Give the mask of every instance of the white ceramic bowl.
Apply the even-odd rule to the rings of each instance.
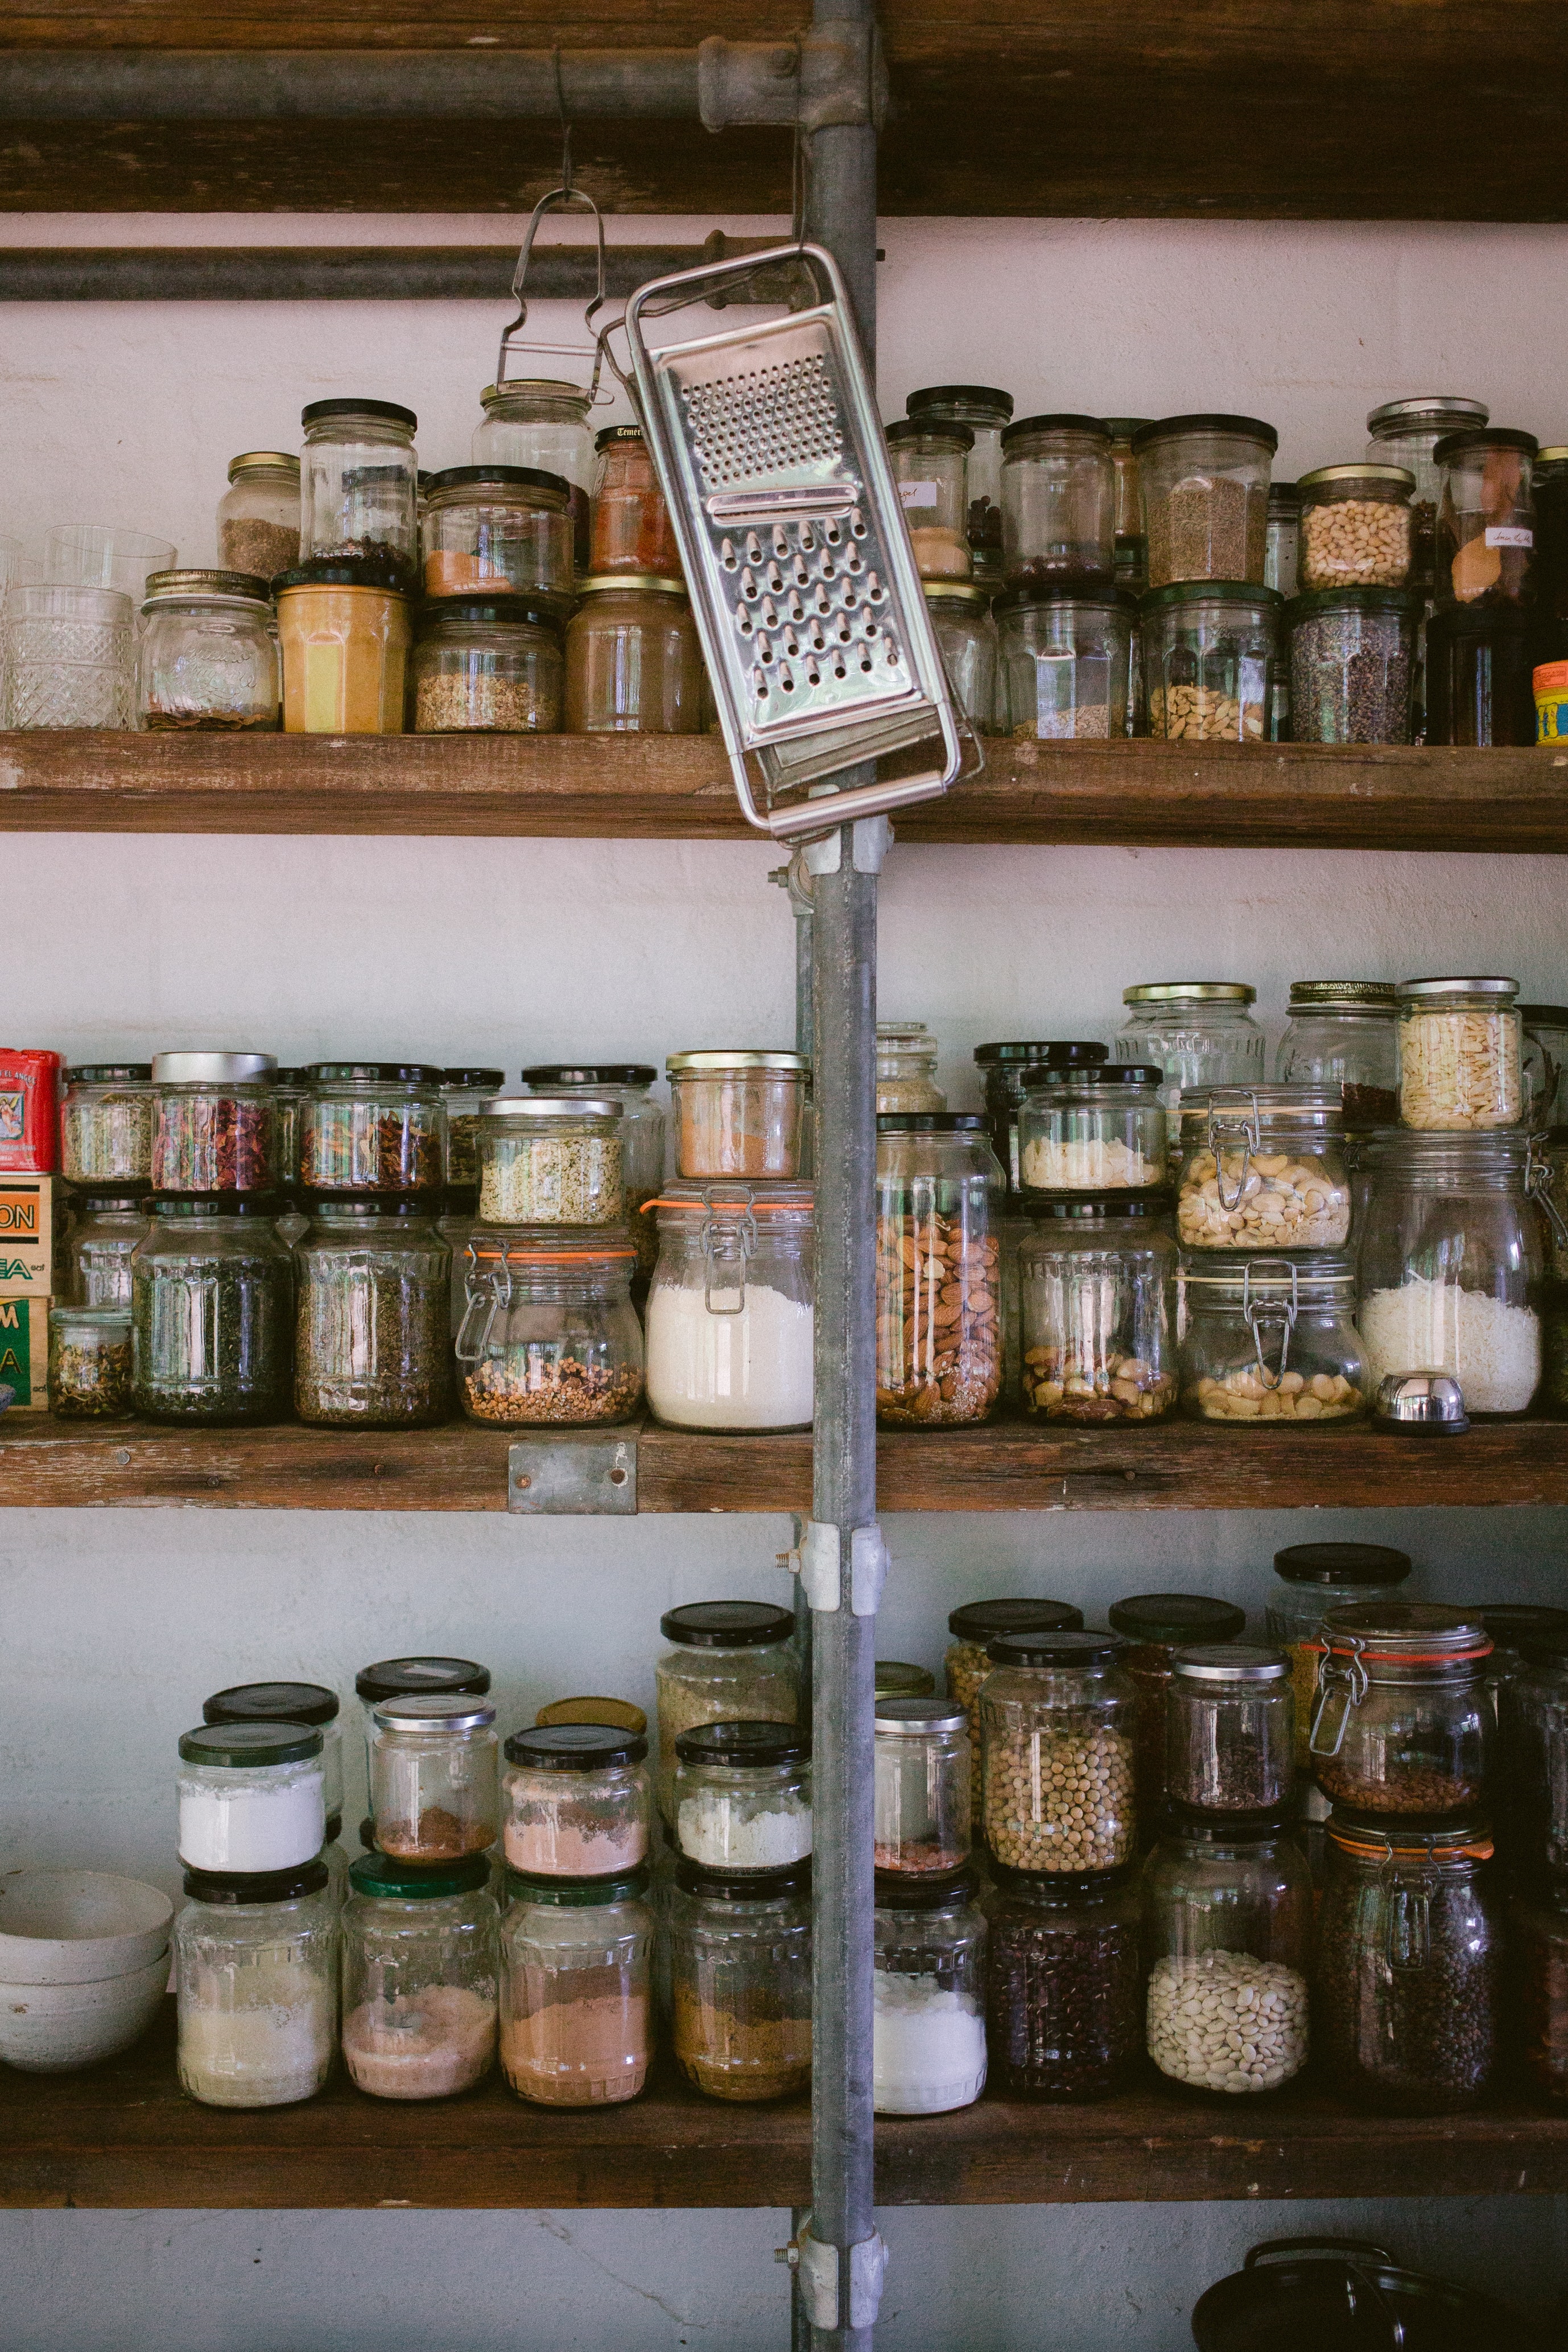
[[[121,1977],[149,1965],[168,1945],[174,1905],[157,1887],[125,1877],[99,1872],[23,1869],[0,1874],[0,1986],[85,1984]]]
[[[129,2048],[152,2024],[165,1992],[171,1969],[167,1948],[131,1972],[92,1982],[41,1985],[0,1982],[0,2059],[21,2071],[32,2073],[68,2071],[108,2059]]]

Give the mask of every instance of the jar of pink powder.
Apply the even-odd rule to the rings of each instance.
[[[511,1868],[533,1877],[595,1878],[633,1870],[647,1856],[649,1831],[649,1780],[647,1739],[614,1726],[578,1723],[536,1727],[515,1734],[506,1740],[503,1796],[505,1858]]]

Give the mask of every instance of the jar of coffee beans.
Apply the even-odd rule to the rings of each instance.
[[[1002,1635],[989,1645],[993,1672],[981,1692],[984,1837],[994,1859],[1008,1867],[1047,1873],[1077,1873],[1114,1867],[1132,1858],[1134,1836],[1133,1759],[1137,1696],[1116,1664],[1119,1645],[1110,1636],[1084,1631]]]
[[[996,1866],[990,1906],[987,2030],[992,2083],[1007,2095],[1079,2101],[1105,2097],[1125,2085],[1142,2052],[1142,1975],[1140,1948],[1142,1903],[1135,1872],[1128,1865],[1106,1872],[1045,1876]]]
[[[1317,1699],[1309,1738],[1309,1760],[1320,1786],[1334,1803],[1377,1815],[1452,1816],[1476,1806],[1482,1799],[1494,1728],[1483,1671],[1492,1645],[1476,1614],[1424,1603],[1376,1601],[1346,1604],[1327,1612],[1318,1638],[1321,1654]]]

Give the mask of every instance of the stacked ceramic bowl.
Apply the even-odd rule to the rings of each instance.
[[[152,2024],[169,1983],[172,1902],[154,1886],[120,1876],[89,1871],[21,1869],[0,1874],[0,2059],[23,2072],[60,2072],[97,2063],[128,2049]]]

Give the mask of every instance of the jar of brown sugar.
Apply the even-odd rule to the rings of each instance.
[[[495,1707],[489,1700],[468,1694],[437,1691],[389,1698],[373,1709],[370,1745],[370,1792],[377,1848],[401,1860],[434,1864],[485,1850],[496,1841],[499,1827],[498,1740]]]
[[[701,1181],[740,1178],[794,1180],[799,1176],[809,1082],[809,1064],[805,1056],[789,1051],[741,1049],[678,1053],[667,1060],[675,1126],[676,1171],[679,1178]]]

